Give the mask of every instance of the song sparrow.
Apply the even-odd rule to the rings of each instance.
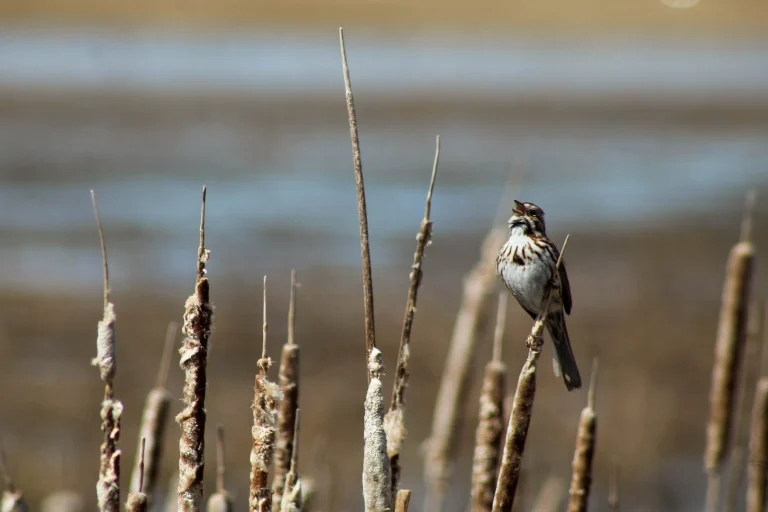
[[[559,254],[558,249],[546,235],[543,210],[532,203],[515,201],[515,207],[512,215],[508,220],[509,238],[502,247],[497,258],[497,272],[510,292],[529,315],[535,319],[540,310],[545,289],[553,274]],[[554,369],[557,376],[562,375],[568,391],[581,387],[581,377],[571,348],[564,315],[570,313],[572,303],[569,283],[564,263],[560,263],[559,275],[555,277],[545,324],[554,344]]]

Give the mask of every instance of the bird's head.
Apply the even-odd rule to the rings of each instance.
[[[528,235],[535,233],[544,235],[546,233],[545,229],[544,212],[541,208],[534,204],[529,202],[520,202],[516,200],[512,215],[509,219],[508,223],[510,234],[518,233]]]

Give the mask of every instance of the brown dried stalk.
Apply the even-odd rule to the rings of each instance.
[[[425,211],[417,237],[417,245],[412,267],[409,277],[410,281],[398,355],[398,359],[390,407],[384,421],[387,438],[387,450],[390,461],[392,477],[392,490],[395,494],[398,488],[401,470],[399,462],[401,448],[407,433],[404,420],[405,408],[405,397],[409,376],[408,365],[410,354],[410,342],[412,326],[416,309],[419,288],[422,277],[422,263],[426,247],[430,244],[432,233],[432,223],[430,219],[431,202],[439,160],[440,148],[440,139],[437,135],[435,155],[431,178],[426,200]]]
[[[741,239],[731,250],[726,267],[726,275],[723,291],[710,394],[710,412],[706,432],[706,444],[704,460],[704,467],[708,477],[708,484],[705,511],[715,512],[718,508],[721,468],[729,448],[730,434],[733,421],[735,393],[747,331],[747,318],[754,259],[754,248],[749,239],[752,207],[754,203],[754,195],[751,191],[748,195],[744,219],[742,223]]]
[[[528,429],[531,420],[536,388],[536,366],[543,344],[542,333],[551,298],[552,280],[550,280],[544,295],[541,307],[530,334],[527,339],[527,344],[529,348],[528,355],[520,374],[507,430],[505,445],[492,508],[493,512],[510,512],[513,506],[518,482]],[[569,238],[569,234],[563,243],[552,278],[557,276]]]
[[[129,493],[126,505],[126,512],[146,512],[148,508],[148,503],[147,494],[143,492],[143,486],[145,463],[145,441],[142,437],[140,444],[140,455],[138,458],[138,490]]]
[[[507,238],[506,228],[493,228],[483,242],[478,262],[464,280],[461,305],[455,321],[452,337],[436,400],[430,437],[425,444],[424,476],[426,484],[425,512],[439,512],[442,508],[448,481],[451,474],[457,433],[460,421],[460,413],[468,385],[470,369],[475,352],[475,342],[487,322],[491,297],[497,288],[497,281],[495,262],[498,250]]]
[[[610,512],[619,512],[619,502],[618,479],[618,469],[615,463],[612,466],[609,478],[608,503]]]
[[[225,460],[224,430],[222,425],[218,425],[217,430],[217,468],[216,491],[209,498],[207,505],[207,512],[232,512],[233,506],[231,498],[225,487],[225,475],[226,471]]]
[[[156,488],[163,445],[164,435],[170,410],[171,396],[166,387],[167,379],[177,328],[176,322],[170,322],[167,328],[164,347],[156,385],[148,394],[145,402],[139,436],[140,444],[145,443],[148,457],[143,462],[143,480],[140,477],[139,459],[135,462],[131,478],[130,492],[138,492],[141,486],[150,501]]]
[[[5,484],[2,496],[0,500],[0,511],[5,512],[28,512],[29,508],[25,500],[21,491],[17,489],[6,467],[5,460],[5,455],[2,446],[0,446],[0,470]]]
[[[393,504],[393,495],[391,489],[391,472],[386,447],[386,436],[383,425],[384,417],[384,402],[381,375],[383,371],[383,359],[380,350],[373,348],[368,366],[369,372],[369,383],[364,406],[364,450],[363,473],[363,493],[366,512],[384,512],[392,510]]]
[[[278,412],[277,423],[277,441],[275,455],[275,466],[272,486],[275,501],[280,505],[285,483],[285,479],[290,469],[293,450],[294,429],[296,422],[296,413],[299,402],[299,372],[300,352],[299,347],[295,342],[296,272],[292,270],[291,279],[291,287],[288,320],[288,332],[287,341],[282,350],[279,374],[279,381],[283,399]]]
[[[272,491],[268,484],[269,474],[269,468],[273,461],[275,447],[277,426],[277,412],[281,399],[281,393],[278,385],[268,380],[267,373],[272,364],[271,359],[266,356],[267,332],[268,328],[266,303],[267,295],[267,280],[265,275],[263,283],[263,325],[262,356],[258,361],[259,372],[255,378],[255,386],[253,404],[252,450],[250,456],[251,463],[249,505],[251,512],[272,512]]]
[[[504,397],[506,386],[507,369],[501,358],[502,345],[507,305],[507,291],[502,291],[499,296],[492,360],[486,365],[480,398],[479,419],[476,431],[472,473],[472,512],[490,512],[492,508],[499,462],[502,436],[504,429]]]
[[[281,512],[300,512],[303,505],[303,501],[302,480],[298,472],[298,460],[299,410],[295,410],[295,424],[293,429],[294,437],[292,441],[293,445],[290,467],[285,480],[285,490],[281,498],[280,507]]]
[[[411,495],[411,491],[402,489],[397,491],[395,506],[395,512],[408,512],[408,509]]]
[[[747,504],[747,512],[764,512],[767,495],[766,490],[768,483],[768,473],[765,468],[768,463],[768,377],[762,377],[758,382],[754,398],[751,423],[751,433],[749,447]]]
[[[370,358],[371,351],[376,347],[375,338],[374,306],[369,242],[367,213],[360,147],[354,102],[342,27],[339,31],[346,99],[353,155],[353,161],[357,193],[363,278],[365,318],[366,352],[366,366]]]
[[[728,476],[726,484],[726,493],[724,501],[724,512],[736,512],[745,470],[747,453],[749,420],[752,397],[751,393],[755,387],[759,370],[759,357],[763,324],[762,306],[760,307],[757,300],[752,300],[748,317],[748,328],[743,367],[737,387],[736,412],[733,429],[734,435],[733,448],[728,465]]]
[[[116,371],[116,352],[115,329],[116,318],[114,306],[110,301],[109,278],[105,240],[94,191],[91,189],[91,197],[99,234],[103,261],[104,281],[104,318],[98,323],[97,354],[91,364],[98,367],[101,379],[105,382],[105,396],[101,406],[101,428],[104,435],[104,441],[100,448],[100,462],[99,479],[97,483],[97,492],[98,506],[101,511],[120,512],[120,493],[119,484],[121,451],[117,448],[120,432],[120,419],[123,409],[123,404],[114,398],[113,382]]]
[[[586,512],[588,507],[589,495],[592,478],[592,470],[596,441],[597,420],[595,406],[596,379],[598,367],[598,360],[594,358],[592,369],[587,405],[582,411],[578,429],[576,447],[572,464],[573,470],[569,495],[568,512]]]
[[[202,509],[203,495],[204,446],[206,414],[205,405],[207,378],[207,367],[208,345],[212,329],[213,313],[209,295],[209,282],[206,276],[206,263],[209,258],[209,252],[205,247],[205,221],[206,187],[203,186],[199,245],[197,257],[197,274],[194,293],[186,300],[183,322],[184,343],[180,350],[181,357],[180,364],[185,373],[185,382],[183,391],[184,409],[176,418],[181,428],[181,434],[179,446],[178,508],[180,512],[195,512]]]
[[[558,512],[562,510],[562,503],[567,489],[565,480],[551,474],[541,487],[535,500],[532,510],[534,512]]]

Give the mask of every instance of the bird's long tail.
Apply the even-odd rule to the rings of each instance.
[[[555,353],[554,367],[556,375],[562,373],[563,379],[568,390],[570,391],[581,387],[581,379],[577,364],[571,347],[564,316],[562,311],[550,312],[547,317],[546,324],[549,334],[552,339]]]

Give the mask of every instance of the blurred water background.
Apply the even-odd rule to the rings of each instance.
[[[404,483],[420,492],[419,444],[427,435],[434,396],[464,275],[476,259],[479,244],[495,217],[505,187],[546,210],[549,230],[557,241],[572,232],[568,258],[575,303],[571,332],[584,373],[594,354],[604,359],[595,510],[603,510],[608,468],[619,460],[626,510],[697,510],[703,499],[702,448],[710,364],[723,267],[729,245],[736,239],[743,196],[750,187],[768,193],[768,40],[762,31],[768,12],[758,1],[677,11],[655,2],[622,10],[597,1],[581,1],[561,11],[522,4],[466,12],[451,3],[430,22],[428,1],[409,6],[395,2],[295,4],[295,20],[282,5],[260,18],[246,6],[222,7],[224,22],[202,3],[193,8],[89,10],[91,5],[51,1],[27,9],[0,4],[0,287],[0,424],[13,475],[34,502],[54,487],[74,487],[93,502],[98,446],[99,380],[88,364],[100,308],[100,256],[88,191],[95,188],[106,232],[121,354],[117,390],[127,407],[123,444],[129,468],[144,387],[156,370],[165,323],[180,318],[183,299],[192,289],[201,185],[208,185],[207,245],[213,251],[209,269],[218,317],[211,362],[209,417],[229,428],[232,487],[242,507],[247,492],[248,406],[260,329],[259,283],[263,274],[271,276],[273,355],[282,339],[289,270],[296,267],[300,282],[299,342],[307,344],[303,411],[306,472],[329,466],[337,473],[335,508],[358,508],[362,405],[364,392],[359,244],[354,186],[336,26],[343,20],[356,100],[368,201],[380,343],[389,367],[393,366],[410,262],[432,163],[435,134],[442,136],[441,161],[433,205],[434,243],[429,249],[414,336],[413,379]],[[529,500],[549,473],[567,476],[582,394],[566,394],[557,379],[543,376],[526,464]],[[510,309],[508,364],[515,375],[524,354],[521,339],[530,325],[515,307]],[[468,425],[463,436],[452,511],[465,507],[472,433]],[[759,198],[754,228],[758,251],[766,245],[768,209]],[[171,478],[178,431],[171,426],[163,476]],[[467,404],[467,425],[474,424],[476,388]],[[180,395],[180,372],[175,372],[173,393]],[[485,343],[477,367],[489,356]]]

